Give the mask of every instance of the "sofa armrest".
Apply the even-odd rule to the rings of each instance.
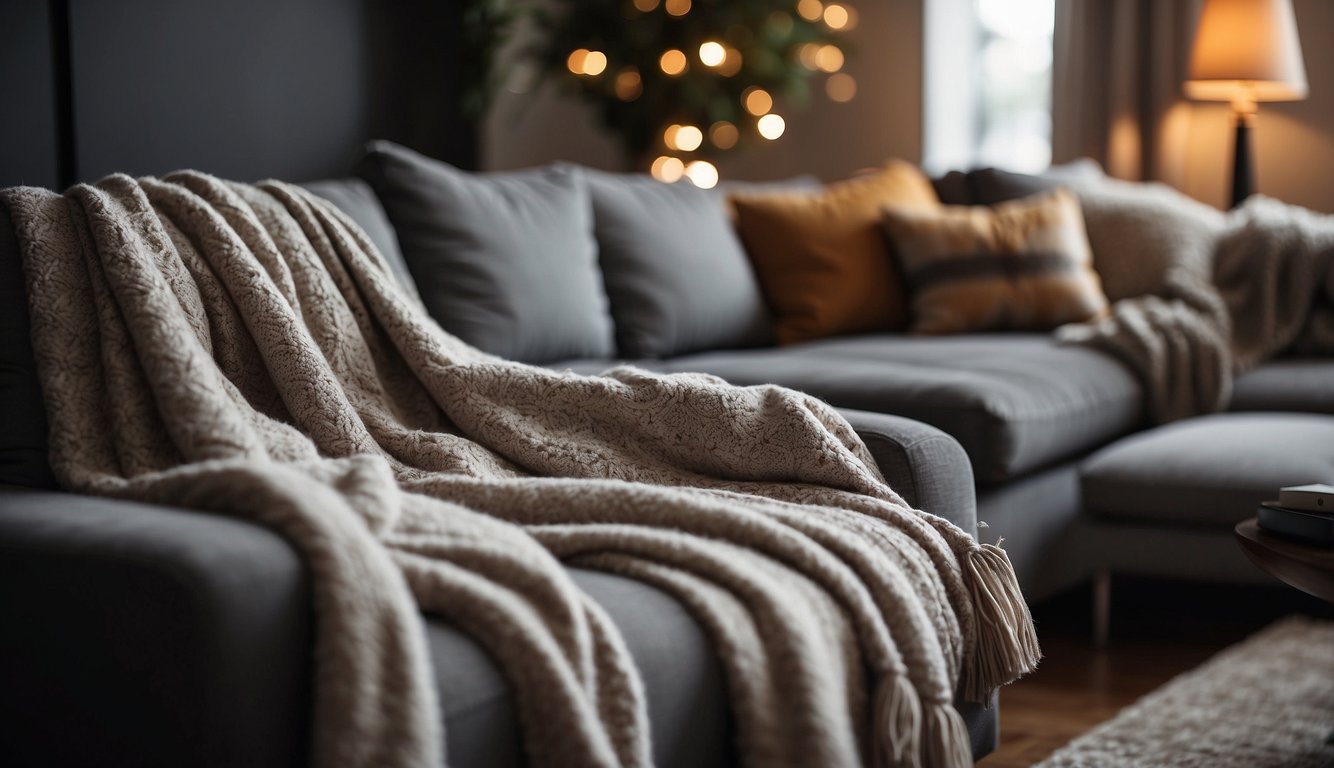
[[[226,765],[271,766],[304,764],[308,751],[312,620],[308,578],[296,552],[274,532],[241,521],[202,513],[0,485],[0,627],[0,751],[7,765]]]
[[[970,460],[959,443],[945,432],[924,423],[902,417],[840,408],[841,412],[865,443],[892,488],[914,507],[947,519],[975,536],[977,525],[975,489]]]

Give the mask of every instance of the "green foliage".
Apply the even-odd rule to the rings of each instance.
[[[641,11],[632,0],[551,0],[555,7],[542,24],[545,47],[540,54],[542,69],[597,106],[603,123],[616,134],[631,157],[641,158],[663,148],[663,129],[672,124],[696,125],[707,132],[710,126],[723,120],[739,128],[738,147],[759,139],[755,118],[743,108],[743,97],[750,88],[762,88],[788,106],[800,106],[809,100],[812,69],[802,63],[802,47],[831,44],[836,36],[824,23],[804,20],[796,9],[798,0],[693,0],[684,14],[674,15],[667,10],[680,11],[683,0],[638,0]],[[597,74],[571,72],[570,55],[581,48],[606,55],[606,69]],[[726,65],[710,67],[701,62],[700,45],[712,40],[726,47]],[[688,68],[677,77],[665,73],[659,63],[664,51],[681,50],[688,62]],[[712,156],[728,150],[706,141],[693,155]],[[629,87],[637,73],[641,87]]]
[[[516,0],[461,0],[460,21],[460,52],[458,73],[461,95],[461,109],[464,117],[475,124],[484,118],[494,98],[508,74],[499,57],[500,50],[507,44],[527,10]]]

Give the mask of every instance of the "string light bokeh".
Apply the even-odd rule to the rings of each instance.
[[[787,131],[785,113],[820,98],[839,105],[855,98],[858,83],[845,70],[848,47],[842,37],[858,25],[858,11],[845,0],[680,0],[561,0],[546,22],[548,46],[544,54],[547,69],[598,107],[602,121],[621,141],[628,155],[660,181],[686,181],[707,189],[719,183],[718,158],[751,145],[781,140]]]

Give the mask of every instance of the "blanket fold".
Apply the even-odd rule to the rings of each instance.
[[[971,765],[967,731],[952,704],[957,689],[975,701],[1037,665],[1039,651],[1030,618],[1005,554],[936,517],[912,510],[887,486],[865,446],[835,410],[812,398],[777,387],[736,388],[704,375],[661,376],[626,368],[589,378],[502,361],[446,335],[403,291],[364,233],[328,203],[286,183],[243,185],[185,171],[158,179],[115,176],[58,195],[29,187],[4,191],[24,258],[36,358],[51,427],[51,463],[61,483],[71,490],[216,511],[272,527],[296,545],[312,572],[317,623],[313,759],[320,766],[417,766],[445,764],[441,718],[418,612],[439,615],[483,643],[512,683],[527,755],[534,766],[647,766],[653,762],[643,685],[616,626],[568,577],[562,564],[602,569],[657,585],[688,607],[718,644],[745,765]]]
[[[1139,206],[1161,206],[1152,228],[1180,228],[1163,242],[1133,231],[1100,240],[1097,267],[1111,285],[1140,283],[1145,293],[1115,300],[1109,316],[1057,329],[1061,341],[1095,347],[1119,358],[1138,374],[1146,393],[1148,418],[1155,425],[1227,408],[1231,398],[1233,377],[1276,355],[1291,352],[1308,355],[1334,355],[1334,218],[1257,195],[1210,226],[1193,209],[1158,192]],[[1081,191],[1091,232],[1116,225],[1117,204],[1125,206],[1123,183],[1104,182]],[[1158,265],[1164,265],[1156,280],[1151,276]]]

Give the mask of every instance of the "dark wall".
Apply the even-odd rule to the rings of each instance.
[[[128,0],[6,0],[0,4],[0,94],[8,114],[0,123],[0,187],[25,182],[57,187],[71,180],[93,180],[111,172],[155,174],[188,167],[242,180],[276,177],[297,181],[347,174],[366,140],[386,137],[466,167],[475,164],[471,131],[457,115],[453,77],[457,2],[354,0]],[[69,101],[61,102],[62,61],[68,65]],[[59,136],[62,124],[73,131],[63,158]],[[71,123],[60,123],[62,102],[68,105]]]
[[[0,4],[0,106],[0,168],[0,187],[21,184],[50,187],[58,184],[55,85],[50,44],[48,0],[3,0]]]

